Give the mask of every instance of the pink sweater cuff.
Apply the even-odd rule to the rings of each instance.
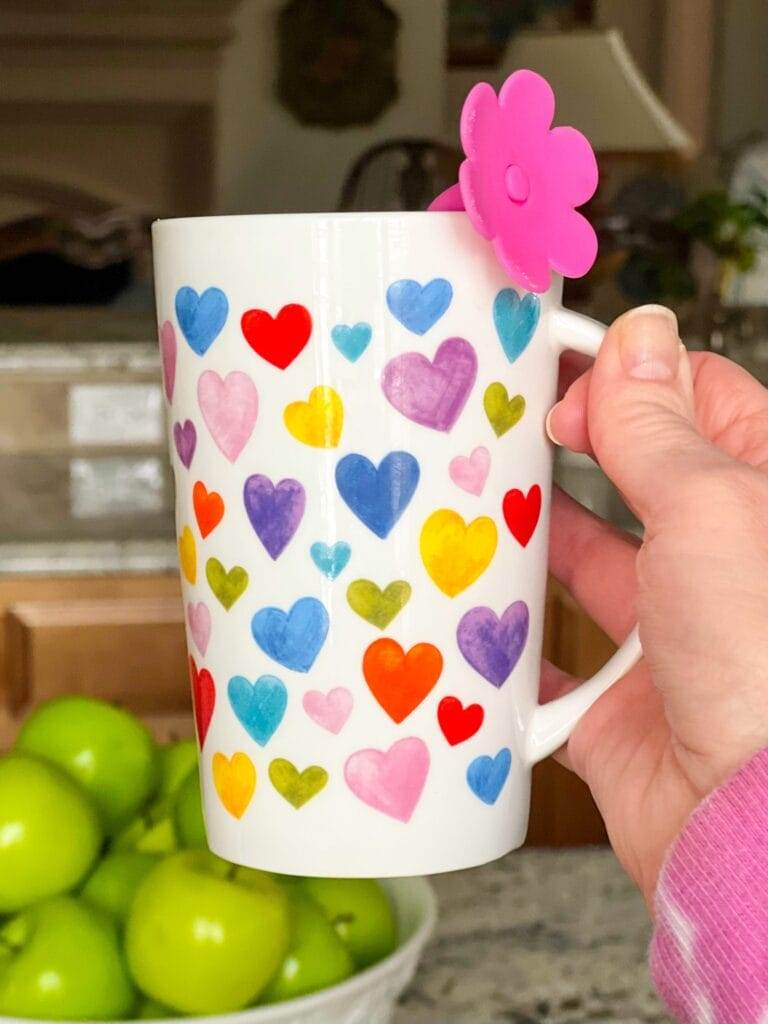
[[[768,748],[757,754],[724,785],[712,793],[694,812],[670,850],[659,880],[656,896],[656,926],[650,949],[651,968],[655,986],[679,1023],[695,1024],[768,1024]]]

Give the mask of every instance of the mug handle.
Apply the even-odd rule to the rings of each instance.
[[[563,745],[581,718],[598,698],[612,685],[625,675],[643,655],[636,625],[624,642],[604,666],[596,674],[569,693],[544,705],[536,705],[526,735],[526,759],[529,766],[537,763]],[[549,336],[559,352],[569,349],[595,357],[607,329],[604,325],[586,316],[563,309],[557,309],[548,315]]]

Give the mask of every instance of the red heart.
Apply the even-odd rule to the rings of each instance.
[[[214,709],[216,696],[216,690],[214,680],[210,672],[204,668],[198,671],[194,659],[190,656],[189,663],[194,712],[199,746],[203,747]]]
[[[406,653],[394,639],[383,638],[372,643],[365,652],[363,659],[363,673],[373,696],[395,723],[399,724],[420,704],[435,685],[442,671],[443,659],[439,650],[430,643],[418,643]]]
[[[447,696],[442,699],[439,704],[437,714],[439,725],[445,737],[449,744],[455,745],[468,739],[475,735],[482,725],[484,718],[484,709],[478,704],[470,704],[465,708],[457,697]]]
[[[521,490],[511,489],[505,494],[502,507],[505,520],[510,531],[519,543],[524,547],[528,544],[536,528],[540,517],[542,497],[539,485],[534,484],[525,496]]]
[[[312,328],[312,319],[308,310],[301,304],[289,304],[284,306],[274,318],[265,310],[255,309],[244,312],[241,321],[241,329],[248,344],[260,356],[280,369],[286,369],[299,354],[308,342]]]
[[[225,509],[224,503],[220,494],[214,491],[209,492],[201,481],[197,481],[194,485],[193,492],[193,504],[196,518],[202,538],[207,537],[220,522],[223,517]]]

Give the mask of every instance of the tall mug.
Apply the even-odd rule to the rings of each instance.
[[[157,303],[176,488],[176,517],[207,835],[212,851],[233,862],[286,873],[345,876],[400,876],[460,869],[495,859],[523,843],[528,821],[531,766],[562,744],[581,715],[639,656],[636,633],[591,681],[550,705],[538,706],[553,454],[544,432],[544,418],[555,398],[558,358],[564,347],[595,354],[604,328],[561,307],[561,280],[540,296],[516,291],[463,212],[268,215],[160,221],[153,230]]]

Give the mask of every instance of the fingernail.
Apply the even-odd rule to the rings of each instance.
[[[555,411],[560,403],[556,403],[548,413],[545,422],[545,431],[550,440],[556,445],[560,446],[562,444],[555,435],[552,426],[552,418]]]
[[[671,381],[677,376],[680,359],[680,343],[677,320],[673,312],[662,305],[646,305],[629,311],[623,318],[620,345],[620,358],[624,370],[631,378],[655,381]]]

